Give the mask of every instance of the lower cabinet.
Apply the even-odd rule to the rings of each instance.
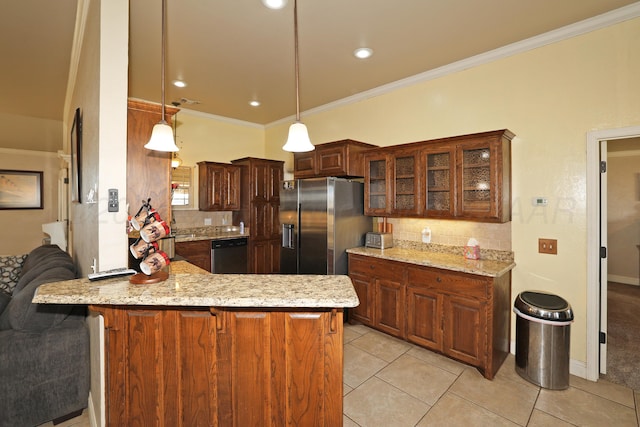
[[[332,426],[341,425],[343,416],[342,399],[343,347],[342,310],[308,309],[276,311],[195,308],[90,306],[91,310],[104,316],[105,326],[106,426],[140,425],[171,426],[264,426],[269,425]]]
[[[389,334],[443,354],[478,368],[486,378],[492,379],[509,352],[511,279],[509,272],[499,277],[487,277],[352,254],[349,254],[349,273],[361,304],[350,312],[350,318]]]
[[[353,318],[363,323],[397,337],[404,338],[405,332],[405,287],[406,275],[402,264],[391,261],[382,261],[375,258],[356,256],[349,254],[349,273],[361,304],[351,312]]]

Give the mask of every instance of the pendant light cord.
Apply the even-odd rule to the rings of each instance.
[[[300,120],[300,112],[299,89],[299,64],[298,41],[298,23],[297,4],[297,0],[294,0],[294,37],[295,71],[296,93],[296,121],[299,122]]]
[[[162,26],[162,36],[161,61],[162,65],[161,70],[161,83],[162,87],[161,96],[161,122],[166,123],[165,118],[165,54],[166,36],[165,32],[166,6],[166,0],[162,0],[162,20],[161,18]]]

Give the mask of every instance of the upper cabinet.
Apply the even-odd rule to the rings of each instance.
[[[314,151],[294,154],[294,176],[296,179],[303,178],[332,176],[341,177],[364,177],[363,161],[362,154],[366,151],[377,146],[347,139],[339,141],[316,145]]]
[[[365,211],[366,215],[387,216],[416,216],[421,213],[420,166],[420,152],[412,147],[398,146],[399,147],[371,151],[365,154],[364,158],[365,174]]]
[[[161,105],[140,101],[129,100],[127,112],[127,203],[131,214],[135,214],[144,201],[150,198],[150,202],[153,207],[168,224],[171,220],[171,153],[160,152],[147,149],[143,147],[149,140],[154,125],[160,121],[162,117]],[[165,120],[171,125],[173,117],[179,110],[174,107],[165,106]]]
[[[457,175],[459,197],[458,202],[458,216],[471,219],[479,218],[496,220],[498,222],[505,222],[511,220],[510,187],[511,176],[510,169],[510,141],[513,135],[495,134],[486,138],[458,145],[456,149]]]
[[[210,162],[198,162],[199,184],[199,210],[204,211],[232,211],[240,209],[240,179],[241,167],[229,164]]]
[[[368,152],[365,156],[365,214],[375,216],[407,216],[473,220],[489,222],[506,222],[511,220],[511,156],[510,143],[515,134],[507,130],[488,132],[394,146]]]
[[[425,216],[432,217],[442,217],[449,218],[454,216],[455,212],[456,193],[455,188],[455,148],[448,145],[438,147],[436,146],[423,149],[422,156],[424,160],[425,182]]]

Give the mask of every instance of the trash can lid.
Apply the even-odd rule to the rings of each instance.
[[[545,319],[552,321],[569,321],[573,320],[573,313],[571,307],[568,302],[559,296],[541,291],[524,291],[517,296],[514,305],[514,307],[523,313],[536,318]]]

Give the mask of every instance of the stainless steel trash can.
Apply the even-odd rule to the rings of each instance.
[[[519,375],[530,382],[547,389],[561,390],[569,387],[570,326],[573,321],[573,312],[568,302],[559,296],[541,291],[526,291],[521,293],[516,297],[513,310],[516,314],[516,370]]]

